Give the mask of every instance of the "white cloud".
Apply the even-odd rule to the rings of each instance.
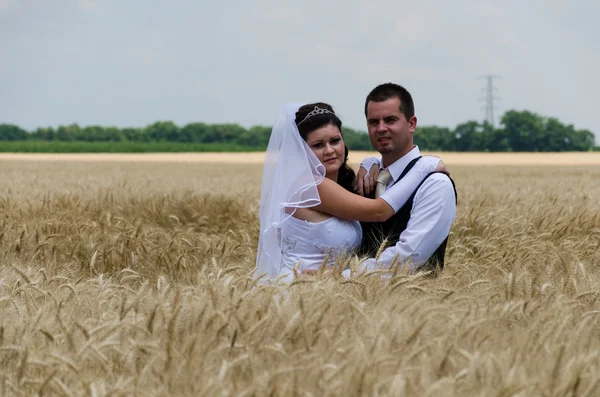
[[[97,1],[95,0],[78,0],[79,5],[85,10],[88,11],[92,11],[96,10],[97,6]]]
[[[6,9],[14,5],[15,4],[15,0],[0,0],[0,9]]]

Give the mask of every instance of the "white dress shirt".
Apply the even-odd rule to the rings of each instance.
[[[360,271],[388,270],[391,265],[400,264],[401,268],[406,267],[409,272],[414,272],[428,260],[447,237],[450,231],[451,226],[456,216],[456,205],[454,188],[451,181],[447,175],[440,173],[436,173],[425,180],[416,192],[410,217],[406,228],[400,235],[397,244],[384,250],[378,259],[370,258],[363,262]],[[415,146],[413,150],[386,168],[394,178],[389,182],[388,187],[397,180],[407,165],[414,159],[421,156],[418,146]],[[349,276],[348,269],[343,275]]]

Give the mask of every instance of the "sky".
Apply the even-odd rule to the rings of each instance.
[[[363,109],[366,94],[379,83],[394,82],[405,86],[413,95],[419,125],[435,125],[453,128],[464,121],[484,119],[486,75],[500,76],[494,79],[496,124],[505,110],[528,110],[595,133],[600,143],[600,113],[595,108],[600,101],[600,23],[600,2],[593,0],[503,0],[408,1],[400,0],[249,0],[193,1],[117,0],[0,0],[0,123],[14,123],[26,129],[66,124],[143,127],[156,121],[171,120],[181,126],[191,122],[237,123],[245,127],[273,124],[280,109],[288,102],[330,102],[346,126],[366,131]]]

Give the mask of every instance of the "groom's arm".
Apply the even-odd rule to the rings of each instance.
[[[456,199],[453,185],[448,176],[437,172],[425,180],[415,195],[410,219],[406,228],[399,237],[397,244],[384,250],[378,259],[370,258],[363,263],[363,270],[369,271],[380,270],[387,270],[392,265],[400,263],[400,268],[406,263],[409,272],[416,270],[428,260],[447,237],[456,215]]]

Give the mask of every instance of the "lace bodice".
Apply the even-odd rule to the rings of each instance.
[[[282,245],[282,263],[281,274],[293,275],[293,268],[299,263],[298,270],[317,270],[326,261],[326,266],[331,266],[340,255],[350,253],[359,247],[362,239],[362,230],[359,222],[332,217],[322,222],[310,222],[291,217],[283,226],[281,231]]]

